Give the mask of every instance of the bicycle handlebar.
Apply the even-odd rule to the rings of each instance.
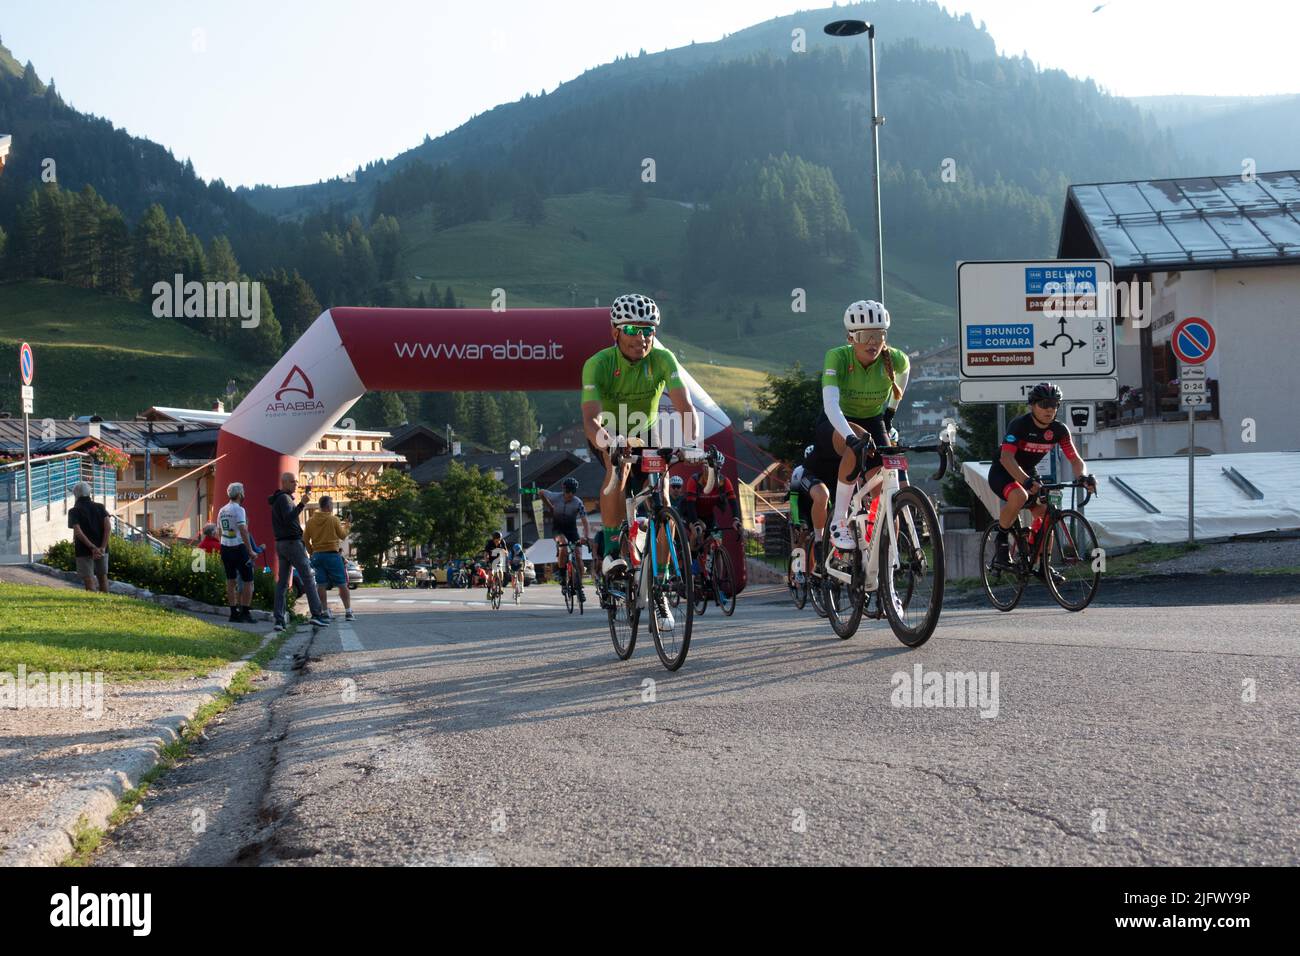
[[[616,469],[624,464],[638,462],[644,455],[649,454],[663,457],[668,465],[685,462],[707,462],[716,469],[720,466],[720,457],[716,447],[711,446],[706,450],[691,448],[673,448],[626,445],[619,444],[608,449],[610,464]],[[607,486],[602,490],[603,494],[613,493],[617,482],[617,475],[613,475]]]
[[[860,472],[863,468],[865,458],[875,453],[883,454],[897,454],[909,452],[928,453],[938,452],[939,458],[939,466],[937,471],[931,476],[931,480],[940,481],[945,475],[949,467],[956,467],[951,444],[945,441],[924,445],[910,445],[902,444],[877,446],[868,435],[857,450],[857,466]]]
[[[1070,488],[1084,488],[1087,492],[1083,501],[1078,503],[1075,507],[1082,509],[1097,494],[1095,484],[1090,488],[1083,477],[1067,482],[1057,482],[1051,483],[1039,482],[1039,491],[1036,496],[1036,501],[1046,501],[1048,492]]]

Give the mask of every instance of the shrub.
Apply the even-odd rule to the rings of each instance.
[[[204,553],[183,544],[160,553],[144,543],[133,542],[114,536],[110,542],[110,577],[157,593],[178,595],[217,606],[224,606],[226,602],[224,570],[218,555]],[[75,554],[72,541],[63,541],[55,544],[46,552],[45,563],[64,571],[76,571]],[[274,576],[268,573],[256,573],[254,580],[253,606],[271,610],[274,594]]]

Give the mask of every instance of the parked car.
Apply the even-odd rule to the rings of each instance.
[[[437,583],[434,573],[434,566],[428,562],[421,562],[414,564],[411,570],[417,587],[422,588],[435,588]]]
[[[349,590],[354,590],[363,582],[363,573],[358,563],[349,558],[345,560],[346,573]]]

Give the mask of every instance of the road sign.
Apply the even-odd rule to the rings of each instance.
[[[1171,346],[1178,359],[1183,363],[1191,365],[1198,365],[1205,362],[1213,355],[1216,344],[1216,337],[1210,324],[1202,318],[1190,317],[1177,324],[1171,336]]]
[[[24,342],[20,346],[20,372],[23,385],[28,386],[32,384],[34,372],[34,358],[32,350],[28,343]]]
[[[22,385],[20,391],[23,409],[23,413],[29,415],[33,413],[34,387],[30,385]]]
[[[1208,404],[1208,396],[1203,394],[1195,394],[1183,393],[1181,397],[1181,403],[1183,408],[1197,408],[1202,407]]]
[[[965,403],[1023,403],[1027,401],[1028,392],[1042,379],[1023,378],[1006,380],[988,379],[964,379],[959,384],[960,402]],[[1050,379],[1061,388],[1068,401],[1115,401],[1117,397],[1117,382],[1115,378],[1066,378],[1055,376]]]
[[[1111,263],[1105,260],[1037,260],[1029,261],[970,261],[958,263],[959,348],[962,380],[1056,380],[1074,378],[1113,378],[1116,372]],[[977,402],[1002,399],[969,399]]]
[[[1180,368],[1180,381],[1197,380],[1204,380],[1206,377],[1206,369],[1200,365],[1182,365]]]
[[[1064,411],[1064,419],[1073,430],[1075,434],[1095,434],[1095,407],[1091,402],[1073,403],[1066,404]]]

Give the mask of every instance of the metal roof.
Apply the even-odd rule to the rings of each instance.
[[[1249,265],[1300,264],[1300,171],[1260,173],[1250,182],[1230,176],[1076,185],[1069,187],[1058,255],[1065,259],[1089,252],[1078,228],[1082,224],[1093,247],[1092,254],[1113,260],[1117,270],[1169,270]]]

